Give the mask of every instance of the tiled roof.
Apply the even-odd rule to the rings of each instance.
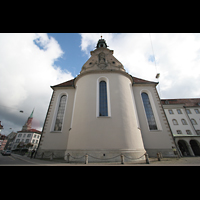
[[[153,82],[142,79],[135,77],[133,77],[133,80],[134,84],[159,84],[157,82]],[[76,79],[72,79],[72,80],[67,81],[57,85],[53,86],[51,86],[51,88],[60,87],[74,87],[74,80]]]
[[[51,88],[58,87],[74,87],[74,80],[76,79],[72,79],[72,80],[67,81],[57,85],[53,86],[51,86]]]
[[[200,98],[189,98],[191,99],[187,98],[189,99],[162,99],[161,101],[163,105],[167,105],[167,104],[171,105],[176,104],[184,104],[184,106],[193,107],[195,107],[200,106]]]
[[[149,81],[135,77],[133,77],[133,80],[135,84],[158,84],[158,82],[155,82]]]
[[[41,131],[39,131],[35,129],[27,129],[29,130],[19,131],[18,130],[18,134],[20,132],[26,132],[29,133],[27,132],[33,133],[37,133],[41,134]]]

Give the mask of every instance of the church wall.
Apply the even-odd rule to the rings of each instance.
[[[133,91],[137,108],[141,131],[145,149],[146,149],[148,154],[152,157],[156,156],[157,153],[160,152],[165,156],[174,156],[172,149],[172,146],[175,146],[167,120],[162,107],[160,101],[158,94],[154,85],[142,84],[135,85],[137,84],[133,85]],[[149,130],[148,122],[146,116],[141,95],[142,92],[146,92],[148,94],[152,108],[156,122],[158,130]]]
[[[63,158],[64,154],[64,153],[67,147],[67,143],[69,131],[71,124],[71,119],[73,107],[75,90],[74,88],[55,88],[52,99],[51,98],[49,113],[47,113],[47,118],[44,125],[43,134],[38,154],[41,154],[42,152],[46,152],[46,154],[50,154],[50,153],[54,152],[55,155],[57,151],[58,156],[62,155]],[[60,97],[65,94],[67,95],[67,99],[65,108],[65,112],[63,122],[62,130],[60,131],[54,131],[55,120],[56,118]]]
[[[141,132],[138,128],[138,122],[136,118],[136,114],[135,109],[133,105],[133,100],[130,87],[131,83],[130,79],[123,75],[118,73],[99,73],[95,74],[91,74],[85,75],[78,80],[76,84],[76,98],[74,108],[72,128],[70,132],[67,148],[71,154],[70,150],[89,150],[104,150],[104,152],[107,150],[117,150],[118,153],[120,149],[121,150],[129,150],[136,151],[140,152],[140,156],[145,152],[141,136]],[[110,101],[110,116],[107,117],[103,116],[97,116],[98,100],[98,96],[97,85],[101,79],[109,81],[109,85],[108,92],[110,93],[108,96],[108,101]]]

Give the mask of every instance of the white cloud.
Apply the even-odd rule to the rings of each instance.
[[[0,119],[4,125],[4,128],[9,129],[12,123],[15,131],[19,131],[34,107],[35,107],[34,119],[35,126],[37,125],[40,130],[43,124],[49,103],[52,92],[51,86],[68,80],[73,78],[70,72],[61,70],[59,66],[55,66],[54,62],[64,54],[58,42],[52,37],[49,38],[47,34],[2,34],[1,32],[0,37],[0,87]],[[24,110],[24,113],[19,113],[19,110]],[[8,123],[7,128],[5,123]]]
[[[139,34],[140,33],[132,34],[134,33],[118,34],[104,33],[103,37],[106,41],[109,49],[114,50],[114,55],[124,66],[128,73],[134,76],[153,81],[158,81],[155,77],[158,72],[161,74],[159,81],[160,81],[161,98],[200,98],[200,90],[199,86],[200,82],[200,70],[198,69],[200,64],[200,34],[195,34],[189,33],[185,34],[181,33],[167,34],[163,33],[159,34],[155,34],[151,33],[151,37],[157,65],[157,72],[156,70],[155,63],[151,61],[153,55],[149,33]],[[82,51],[85,51],[89,56],[89,50],[94,50],[90,47],[95,47],[97,42],[100,37],[99,33],[92,34],[82,33]]]

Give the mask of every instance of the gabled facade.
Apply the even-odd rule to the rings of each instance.
[[[95,50],[90,52],[91,56],[83,66],[79,75],[74,79],[51,87],[53,92],[47,113],[42,133],[42,136],[38,150],[38,158],[42,153],[46,154],[53,153],[57,157],[62,157],[66,159],[68,154],[75,158],[82,157],[86,154],[90,155],[90,162],[103,161],[101,160],[116,157],[112,161],[119,161],[121,154],[125,155],[126,162],[131,161],[127,158],[137,159],[146,153],[154,157],[159,152],[168,157],[174,157],[172,148],[175,144],[159,97],[156,88],[158,83],[144,80],[130,75],[125,70],[122,64],[113,55],[114,51],[109,49],[104,39],[99,39]]]

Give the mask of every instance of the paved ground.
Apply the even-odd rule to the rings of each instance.
[[[20,166],[18,165],[27,166],[200,166],[200,157],[183,157],[178,159],[176,158],[164,158],[160,161],[159,161],[155,158],[150,158],[150,164],[146,164],[145,161],[141,161],[137,163],[126,163],[122,165],[121,163],[111,163],[113,162],[107,163],[89,163],[86,165],[83,163],[67,163],[62,160],[58,160],[54,159],[53,161],[48,160],[36,159],[31,159],[28,157],[15,154],[13,154],[10,156],[2,156],[0,153],[0,166]]]

